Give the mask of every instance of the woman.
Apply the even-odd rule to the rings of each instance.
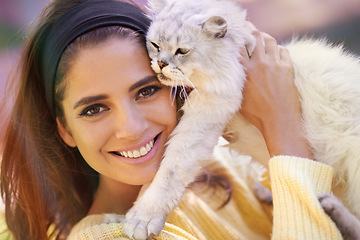
[[[160,164],[165,144],[177,123],[177,106],[171,104],[170,89],[159,84],[150,66],[150,62],[145,49],[144,35],[149,23],[139,10],[128,4],[106,0],[70,1],[59,0],[51,4],[43,13],[33,34],[27,42],[21,59],[20,86],[3,143],[3,150],[1,174],[1,188],[6,207],[6,222],[15,239],[63,239],[70,235],[69,239],[106,239],[123,237],[121,223],[102,224],[103,213],[124,214],[133,204],[143,184],[151,182]],[[293,72],[287,51],[277,45],[271,37],[264,34],[265,48],[259,43],[250,59],[245,53],[243,61],[249,71],[242,112],[262,133],[271,156],[270,169],[274,199],[274,224],[272,228],[271,211],[256,200],[253,192],[245,178],[240,176],[241,167],[230,164],[224,157],[242,158],[220,149],[221,156],[211,161],[208,167],[209,174],[200,177],[194,182],[178,207],[169,215],[168,223],[158,238],[191,239],[261,239],[294,237],[305,239],[323,237],[340,237],[335,226],[320,208],[315,194],[330,189],[332,171],[330,167],[309,160],[308,146],[301,131],[300,110],[297,93],[292,81]],[[252,163],[245,165],[260,174],[264,172]],[[214,191],[202,187],[213,184],[217,191],[209,198],[208,194]],[[262,34],[255,32],[258,42],[262,43]]]

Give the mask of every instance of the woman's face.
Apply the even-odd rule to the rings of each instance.
[[[83,157],[89,165],[101,174],[107,177],[126,184],[139,185],[150,182],[158,169],[161,161],[165,146],[170,134],[177,124],[176,113],[176,105],[171,102],[169,89],[159,83],[150,66],[150,61],[144,47],[132,40],[111,39],[95,47],[88,47],[81,50],[72,65],[66,79],[67,87],[63,103],[66,126],[62,126],[58,121],[59,131],[65,142],[70,146],[78,148]]]

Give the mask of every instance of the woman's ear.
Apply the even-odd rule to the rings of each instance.
[[[56,118],[57,125],[58,131],[60,135],[60,136],[67,145],[71,147],[75,147],[77,146],[71,134],[68,129],[64,126],[58,118]]]

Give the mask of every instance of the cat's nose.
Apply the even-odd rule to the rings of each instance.
[[[168,65],[168,64],[161,61],[157,61],[158,65],[159,65],[160,69],[162,69]]]

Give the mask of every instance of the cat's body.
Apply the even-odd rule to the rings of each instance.
[[[181,11],[176,13],[179,15],[165,14],[175,10],[170,6],[165,6],[160,15],[156,15],[148,33],[148,39],[156,38],[155,42],[148,42],[149,54],[152,59],[152,66],[155,72],[160,73],[160,66],[170,64],[163,67],[162,72],[169,71],[166,75],[172,79],[161,78],[163,83],[171,86],[180,85],[195,88],[189,95],[182,109],[184,113],[168,144],[160,167],[152,183],[127,214],[124,228],[126,232],[134,233],[135,238],[144,238],[143,229],[138,225],[144,225],[146,233],[159,233],[163,226],[165,219],[170,212],[179,202],[188,184],[192,182],[201,168],[203,161],[209,158],[226,124],[240,108],[242,97],[241,91],[245,80],[245,73],[239,61],[240,55],[239,48],[254,38],[246,22],[238,19],[245,19],[245,13],[236,8],[227,7],[223,6],[223,15],[227,9],[233,9],[232,30],[228,32],[220,32],[228,26],[221,26],[221,18],[210,18],[207,22],[202,13],[203,4],[199,3],[194,11],[198,11],[200,15],[195,15],[191,12]],[[181,50],[175,45],[178,39],[169,37],[179,35],[179,31],[185,31],[180,35],[184,43]],[[193,59],[186,59],[187,48],[191,48],[190,52],[201,49],[196,56],[192,55]],[[212,40],[216,38],[222,38],[221,34],[227,35],[220,44]],[[178,5],[185,4],[180,8],[186,8],[187,1],[173,1]],[[178,50],[179,60],[174,66],[172,62],[177,60],[172,56]],[[162,49],[161,56],[154,58],[157,53],[156,44]],[[166,36],[159,40],[158,27],[163,31]],[[204,23],[192,29],[191,22]],[[176,64],[182,64],[181,72],[177,71]],[[199,44],[194,46],[193,37],[199,40]],[[184,75],[189,77],[192,82],[185,80]],[[207,16],[217,15],[210,11]],[[195,31],[199,32],[197,36],[192,35]],[[175,78],[184,82],[174,82]],[[157,5],[151,8],[156,12]],[[179,22],[177,17],[181,17],[183,21]],[[163,24],[172,24],[165,28]],[[140,219],[145,221],[138,224]],[[194,64],[197,64],[194,71]],[[215,4],[210,10],[215,8]],[[174,43],[174,48],[170,47]],[[224,58],[224,54],[229,57]],[[185,66],[188,61],[189,65]]]
[[[331,47],[323,42],[315,41],[300,41],[289,45],[288,48],[294,63],[295,73],[295,83],[300,94],[302,103],[302,111],[304,124],[307,137],[311,145],[314,158],[318,161],[331,165],[334,169],[334,185],[341,184],[345,189],[342,190],[343,194],[339,196],[346,206],[350,208],[355,215],[360,219],[360,189],[359,185],[360,181],[360,58],[345,54],[341,47]]]
[[[160,81],[169,86],[181,85],[194,88],[183,107],[184,114],[174,131],[167,147],[163,161],[152,183],[127,214],[124,224],[125,231],[137,239],[143,239],[151,233],[159,233],[167,216],[180,200],[188,184],[193,181],[200,169],[204,160],[209,158],[226,124],[238,111],[241,105],[245,74],[240,62],[240,47],[246,45],[251,52],[256,42],[246,21],[246,13],[238,5],[226,0],[150,0],[150,8],[154,14],[153,21],[147,36],[149,54],[152,59],[152,67],[159,77]],[[357,185],[360,181],[360,61],[343,53],[341,48],[331,48],[324,43],[313,41],[299,41],[288,45],[294,64],[296,77],[295,81],[301,96],[304,122],[307,136],[314,150],[315,158],[334,167],[336,180],[345,181],[348,188],[346,197],[342,199],[353,213],[360,217],[360,208],[357,203],[360,199],[360,189]]]

